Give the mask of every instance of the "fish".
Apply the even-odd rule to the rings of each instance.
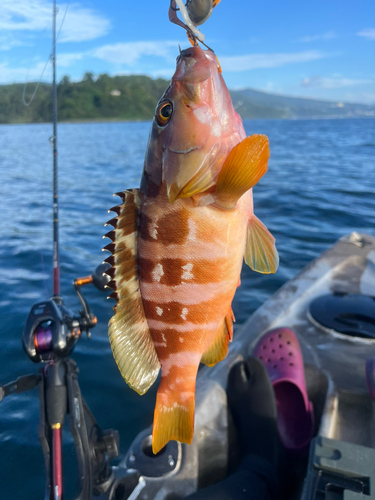
[[[117,301],[109,326],[109,338],[116,363],[127,384],[141,395],[153,385],[161,369],[161,377],[156,398],[152,437],[153,454],[158,453],[171,439],[190,444],[194,434],[195,386],[199,363],[212,366],[224,359],[228,352],[228,343],[232,340],[234,315],[231,306],[240,278],[243,259],[253,270],[263,273],[275,273],[279,261],[275,239],[253,212],[252,188],[266,172],[269,155],[269,141],[265,135],[255,134],[247,137],[240,117],[234,109],[215,52],[193,46],[180,52],[171,82],[157,105],[149,137],[140,187],[117,193],[123,202],[111,209],[117,215],[108,222],[114,228],[105,235],[112,241],[104,249],[112,253],[105,261],[111,266],[107,273],[112,280],[107,284],[113,291],[110,296]]]

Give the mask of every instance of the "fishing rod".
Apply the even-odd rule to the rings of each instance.
[[[114,480],[116,475],[109,462],[119,454],[119,434],[113,428],[102,432],[81,393],[78,381],[78,369],[76,363],[70,358],[77,342],[84,331],[90,338],[90,331],[97,323],[97,319],[92,313],[81,291],[81,286],[93,284],[100,290],[105,291],[110,278],[105,272],[111,266],[105,263],[98,266],[92,275],[74,280],[73,285],[83,309],[77,314],[66,307],[61,296],[60,276],[59,241],[58,151],[58,130],[56,67],[56,16],[58,11],[55,0],[53,1],[52,48],[51,58],[53,71],[52,92],[52,109],[53,135],[49,138],[53,151],[53,237],[52,265],[53,292],[51,298],[33,305],[27,319],[22,335],[22,345],[31,361],[43,364],[38,372],[22,376],[11,382],[0,387],[0,402],[9,395],[22,393],[38,387],[40,410],[38,433],[43,453],[45,472],[45,483],[44,500],[63,500],[64,494],[63,482],[62,433],[65,420],[69,420],[69,426],[74,442],[76,452],[79,490],[76,500],[90,500],[93,495],[109,494],[111,500],[123,498],[136,499],[145,483],[138,470],[130,469],[117,485]],[[203,23],[220,0],[188,0],[185,5],[181,0],[170,0],[170,16],[172,21],[183,26],[194,37],[198,32],[196,25]],[[176,15],[177,10],[181,10],[183,17],[189,26],[179,21]],[[189,28],[195,23],[195,32]],[[195,19],[193,24],[190,20],[189,15]]]
[[[52,107],[53,129],[52,143],[53,145],[53,295],[56,296],[60,295],[60,277],[59,254],[59,245],[58,194],[58,167],[57,134],[57,98],[56,75],[56,14],[57,16],[56,0],[53,1],[53,25],[52,54],[51,56],[53,72],[52,91]]]
[[[44,364],[38,373],[19,377],[16,381],[0,386],[0,401],[11,394],[18,394],[39,387],[40,415],[38,434],[42,448],[45,470],[45,500],[63,500],[62,430],[67,416],[69,420],[69,425],[76,449],[79,490],[76,500],[89,500],[93,494],[100,494],[106,492],[113,480],[113,472],[110,466],[110,460],[118,456],[119,440],[118,432],[112,429],[102,432],[81,394],[78,382],[78,369],[76,364],[70,357],[78,340],[84,331],[90,337],[90,331],[97,323],[97,318],[92,313],[80,289],[84,285],[92,283],[103,292],[111,278],[104,273],[110,265],[101,263],[91,276],[75,279],[73,285],[83,308],[77,314],[66,307],[60,293],[58,189],[57,102],[56,67],[56,16],[58,11],[55,0],[53,0],[52,47],[51,59],[53,68],[52,101],[53,135],[49,138],[53,148],[53,274],[53,294],[51,298],[33,305],[22,333],[22,345],[29,358],[34,362]]]

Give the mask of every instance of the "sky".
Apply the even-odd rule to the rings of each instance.
[[[291,0],[222,0],[202,28],[206,42],[218,56],[227,85],[231,89],[251,88],[271,93],[318,99],[375,104],[375,0],[315,0],[311,1]],[[59,81],[66,74],[73,80],[80,80],[85,72],[115,75],[141,74],[169,79],[173,74],[179,44],[183,49],[189,46],[184,30],[168,21],[169,0],[70,0],[70,4],[58,2],[57,30],[66,14],[57,42],[57,77]],[[48,0],[0,0],[0,84],[51,79],[51,64],[47,63],[51,48],[52,1]]]

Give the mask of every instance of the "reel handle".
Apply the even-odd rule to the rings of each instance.
[[[80,278],[77,278],[74,282],[74,286],[83,286],[89,284],[93,284],[97,288],[102,291],[107,291],[105,287],[111,279],[105,272],[107,270],[111,267],[109,263],[102,263],[95,269],[92,275]]]

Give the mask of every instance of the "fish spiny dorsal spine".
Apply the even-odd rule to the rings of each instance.
[[[103,246],[103,250],[107,250],[113,254],[115,250],[115,244],[113,243],[111,243],[109,244],[104,247]]]
[[[113,255],[110,255],[110,256],[105,259],[104,259],[103,263],[107,263],[111,265],[112,266],[114,266],[115,260]],[[108,272],[104,273],[107,274],[108,274]]]
[[[140,394],[145,393],[155,380],[160,369],[160,364],[150,334],[144,312],[139,283],[139,272],[137,263],[139,214],[142,196],[139,190],[129,190],[122,193],[116,193],[123,201],[122,205],[113,209],[119,215],[115,219],[114,229],[104,236],[114,241],[104,248],[113,254],[105,260],[112,266],[106,273],[111,279],[107,286],[115,291],[109,297],[115,299],[117,303],[114,308],[115,313],[109,323],[109,337],[115,360],[123,377],[130,386]]]
[[[108,213],[112,211],[116,213],[118,214],[116,215],[120,215],[121,209],[121,205],[117,205],[113,207],[108,210]]]
[[[115,230],[111,230],[113,231],[110,231],[103,236],[109,239],[113,242],[114,242],[116,238],[116,234]]]
[[[115,299],[117,303],[119,297],[117,292],[116,277],[116,270],[115,266],[116,260],[116,244],[115,242],[118,235],[116,231],[120,215],[124,205],[116,205],[108,210],[108,212],[115,212],[117,216],[108,221],[104,226],[111,225],[114,229],[106,233],[103,237],[110,239],[112,243],[107,245],[102,249],[111,252],[111,255],[104,260],[104,262],[109,264],[112,266],[103,274],[107,274],[112,280],[108,283],[107,283],[106,287],[111,289],[114,291],[107,297]],[[114,194],[120,197],[123,203],[127,195],[125,191]],[[116,309],[116,305],[114,306],[114,310]]]
[[[116,217],[112,219],[105,224],[106,225],[104,226],[111,225],[116,229],[118,221],[118,217]]]

